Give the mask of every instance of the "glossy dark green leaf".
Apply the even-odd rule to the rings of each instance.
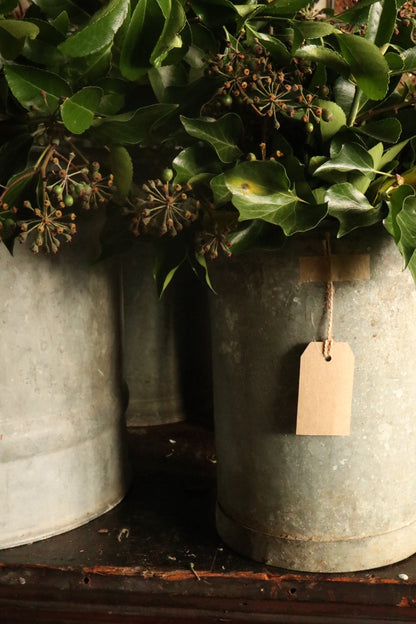
[[[265,6],[263,12],[265,15],[277,17],[293,17],[302,9],[307,7],[311,2],[307,0],[274,0]]]
[[[89,86],[82,89],[66,100],[61,106],[61,114],[62,120],[66,128],[73,134],[81,134],[87,130],[91,125],[102,95],[102,90],[97,87]]]
[[[319,128],[321,136],[324,141],[330,140],[342,127],[346,125],[346,116],[342,108],[335,103],[336,102],[320,99],[316,99],[316,105],[322,108],[323,112],[325,109],[331,113],[332,117],[330,121],[324,121],[322,118]]]
[[[67,64],[65,69],[75,88],[77,88],[95,81],[108,74],[111,66],[112,56],[112,46],[111,45],[85,57],[73,59]]]
[[[3,59],[10,60],[14,60],[20,55],[24,45],[24,39],[18,39],[14,37],[5,30],[0,28],[0,54]]]
[[[105,77],[97,82],[97,86],[101,88],[103,92],[99,105],[96,113],[107,116],[116,115],[123,107],[125,103],[128,84],[124,81],[116,78],[109,78]]]
[[[342,75],[347,76],[350,74],[350,67],[342,55],[335,51],[325,47],[322,45],[309,44],[298,48],[294,54],[295,57],[307,59],[321,63]]]
[[[259,220],[255,220],[248,223],[243,223],[241,227],[236,231],[231,233],[227,236],[227,240],[231,245],[230,250],[234,256],[245,252],[250,249],[263,246],[264,236],[271,226],[266,222]]]
[[[241,118],[237,115],[233,113],[229,113],[217,120],[209,119],[192,119],[181,116],[182,123],[185,129],[191,136],[209,143],[215,150],[221,161],[225,163],[230,163],[239,157],[242,153],[238,145],[243,133],[243,126]]]
[[[369,226],[379,222],[383,216],[381,205],[374,206],[370,204],[364,194],[357,190],[352,184],[346,182],[333,185],[326,192],[325,197],[328,207],[328,214],[334,217],[339,221],[340,225],[338,233],[339,237],[344,235],[355,229],[362,227]]]
[[[2,144],[0,148],[0,184],[5,185],[7,181],[12,175],[18,167],[24,166],[27,161],[29,150],[33,143],[33,137],[25,131],[23,134],[17,134],[10,140]]]
[[[232,21],[238,20],[239,14],[233,4],[230,0],[189,0],[189,4],[202,23],[209,27],[220,27]]]
[[[58,75],[38,68],[20,65],[7,65],[4,71],[11,91],[16,99],[28,110],[37,110],[43,113],[49,114],[54,112],[57,108],[61,98],[71,96],[71,90],[68,84]]]
[[[397,15],[396,0],[380,0],[370,6],[368,21],[365,36],[367,40],[374,42],[376,46],[380,47],[389,42],[394,31]]]
[[[115,193],[118,199],[121,200],[127,196],[133,181],[133,163],[130,155],[126,148],[122,146],[114,146],[110,148],[109,161],[111,171],[114,176]]]
[[[0,19],[0,29],[5,31],[9,34],[16,39],[23,39],[27,37],[31,39],[35,39],[39,33],[39,27],[35,24],[29,21],[24,20],[4,19]]]
[[[319,39],[334,33],[336,28],[328,22],[323,21],[319,21],[297,20],[295,23],[297,29],[301,32],[303,37],[305,40],[312,39]]]
[[[210,186],[213,194],[214,201],[214,205],[217,207],[223,206],[228,203],[232,200],[232,194],[227,185],[224,172],[212,178],[210,182]]]
[[[6,186],[7,188],[6,192],[2,195],[3,207],[6,203],[10,208],[15,207],[20,199],[23,192],[34,179],[34,177],[39,173],[31,167],[17,173],[9,179]]]
[[[166,58],[170,50],[182,47],[182,41],[180,34],[186,23],[186,17],[184,9],[178,0],[169,0],[169,10],[165,12],[165,21],[163,29],[155,47],[152,52],[150,58],[151,63],[156,67],[160,67],[162,63]]]
[[[369,11],[371,7],[377,0],[361,0],[350,8],[341,12],[336,15],[336,19],[342,22],[346,23],[350,25],[363,25],[368,23],[368,19]]]
[[[414,47],[401,52],[400,56],[403,62],[403,72],[409,72],[416,71],[416,47]]]
[[[188,75],[183,65],[179,64],[180,65],[172,65],[149,69],[148,77],[153,90],[159,102],[173,102],[177,100],[179,89],[185,89],[188,85]]]
[[[385,58],[388,64],[390,71],[394,74],[399,73],[403,73],[404,69],[404,62],[401,56],[397,53],[392,52],[388,52],[385,54]]]
[[[397,221],[397,217],[402,209],[404,201],[408,197],[414,197],[415,192],[413,187],[405,184],[400,186],[394,191],[390,195],[388,202],[389,212],[384,222],[384,224],[387,230],[393,237],[400,250],[401,229]],[[403,250],[401,250],[402,254]]]
[[[176,110],[176,105],[166,104],[155,104],[140,108],[135,111],[113,116],[98,120],[94,120],[92,131],[96,137],[102,141],[111,145],[118,144],[137,144],[143,142],[149,137],[154,124]]]
[[[70,22],[69,17],[67,12],[65,10],[61,12],[50,22],[52,26],[64,36],[66,36],[69,30],[70,26]]]
[[[280,66],[288,64],[291,60],[292,57],[287,48],[280,39],[275,37],[255,30],[248,24],[245,29],[252,34],[251,35],[263,45],[266,50],[270,53],[272,57]]]
[[[405,267],[409,266],[414,277],[416,248],[416,198],[414,194],[412,195],[409,194],[403,201],[402,209],[398,213],[396,219],[397,225],[400,230],[400,239],[398,245],[399,249],[403,256]]]
[[[78,4],[70,0],[33,0],[34,3],[49,17],[56,19],[61,13],[65,11],[72,17],[81,15],[84,19],[88,19],[90,16],[88,12]]]
[[[129,4],[129,0],[112,0],[95,14],[87,25],[69,38],[59,46],[61,51],[65,54],[72,57],[83,57],[94,53],[108,46],[112,41],[116,32],[121,26],[127,14]]]
[[[7,14],[13,11],[18,5],[18,0],[0,0],[0,13],[5,14]]]
[[[221,170],[221,163],[216,159],[215,154],[211,147],[204,145],[194,145],[183,150],[174,158],[172,165],[176,172],[175,183],[183,184],[188,182],[197,175],[205,173],[219,173]]]
[[[353,76],[360,88],[368,98],[375,100],[380,100],[386,95],[389,81],[389,70],[388,65],[382,53],[376,45],[362,37],[346,33],[336,33],[336,35],[340,48],[342,54],[349,65]]]
[[[123,76],[129,80],[136,80],[146,73],[152,65],[150,59],[164,27],[165,23],[165,18],[156,0],[141,0],[137,4],[130,19],[121,50],[120,65],[120,69]]]
[[[356,87],[353,83],[342,76],[340,76],[335,80],[333,89],[335,102],[341,107],[347,117],[349,116],[356,93]],[[368,99],[362,92],[360,95],[360,100],[359,111],[363,105],[364,106]]]
[[[358,132],[387,143],[396,143],[400,137],[402,129],[400,122],[395,118],[388,118],[386,119],[370,121],[356,128]]]
[[[332,172],[345,172],[358,171],[364,175],[371,176],[374,171],[373,159],[363,147],[357,143],[348,143],[343,145],[339,152],[316,169],[314,175],[318,176]]]

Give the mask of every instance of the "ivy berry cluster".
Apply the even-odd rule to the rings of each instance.
[[[75,222],[77,215],[77,209],[88,210],[104,205],[112,198],[113,184],[113,177],[111,173],[104,177],[100,171],[100,164],[96,161],[89,163],[85,157],[72,151],[66,155],[58,151],[59,140],[55,140],[46,146],[36,164],[30,169],[17,176],[4,190],[0,197],[0,205],[4,210],[0,213],[2,228],[9,236],[14,234],[22,244],[29,240],[31,250],[36,254],[41,251],[57,254],[62,242],[70,242],[77,230]],[[28,181],[30,198],[23,200],[21,204],[9,206],[7,199],[13,196],[14,188]]]
[[[279,130],[282,117],[300,119],[305,125],[306,132],[311,133],[316,125],[322,121],[331,121],[332,115],[329,110],[321,107],[316,101],[323,93],[309,93],[305,85],[312,72],[312,68],[304,60],[293,58],[289,68],[277,68],[266,49],[257,41],[250,45],[240,38],[235,45],[228,41],[224,54],[218,54],[211,60],[207,61],[206,76],[222,80],[222,84],[218,89],[216,95],[205,106],[203,112],[214,116],[222,114],[224,108],[231,108],[236,103],[250,108],[260,117],[271,118],[275,129]]]

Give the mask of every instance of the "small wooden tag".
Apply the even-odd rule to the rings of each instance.
[[[354,355],[348,343],[332,343],[331,350],[331,358],[328,362],[323,355],[323,342],[314,342],[309,344],[301,357],[296,434],[301,435],[336,435],[345,436],[350,434],[350,428],[354,367]]]
[[[359,254],[348,255],[344,254],[339,255],[323,256],[308,256],[299,258],[299,279],[300,283],[311,282],[346,281],[357,280],[370,280],[370,258],[368,254],[359,255]]]

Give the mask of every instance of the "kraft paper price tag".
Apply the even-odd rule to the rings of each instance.
[[[349,435],[350,429],[354,369],[354,355],[348,343],[339,343],[333,342],[330,350],[331,358],[328,362],[323,355],[323,342],[314,342],[309,344],[301,357],[296,434],[301,435]]]

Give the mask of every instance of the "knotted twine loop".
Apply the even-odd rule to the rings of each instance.
[[[326,238],[323,242],[325,255],[328,257],[329,279],[327,283],[326,296],[327,331],[327,336],[323,343],[323,356],[328,362],[331,358],[331,351],[333,340],[332,336],[333,324],[334,293],[335,291],[333,282],[331,278],[332,274],[331,269],[331,256],[330,237],[328,232]]]

